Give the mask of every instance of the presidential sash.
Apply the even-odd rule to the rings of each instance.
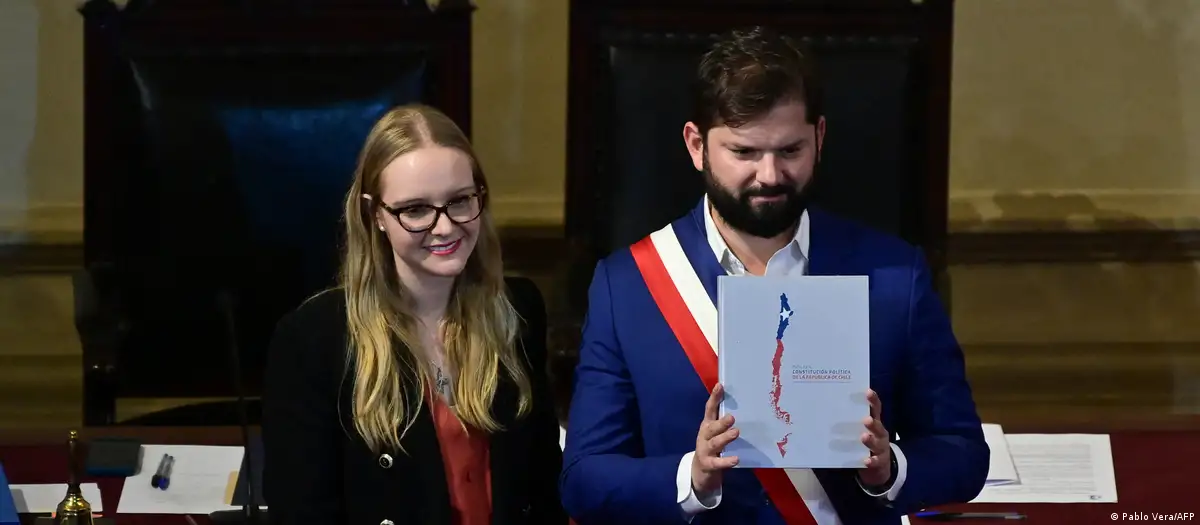
[[[709,393],[718,382],[717,335],[718,318],[716,305],[705,288],[698,273],[689,260],[677,236],[673,225],[668,225],[631,246],[632,255],[653,299]],[[811,470],[785,469],[753,469],[768,496],[788,525],[817,525],[794,479],[807,476],[813,477],[802,486],[820,486]]]

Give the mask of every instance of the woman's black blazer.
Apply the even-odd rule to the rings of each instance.
[[[395,449],[373,454],[358,435],[351,420],[352,377],[347,372],[347,335],[344,297],[339,289],[315,297],[279,321],[269,352],[263,401],[264,491],[272,523],[291,525],[326,525],[451,524],[451,506],[438,442],[427,402],[401,443],[407,453]],[[546,321],[545,305],[536,287],[528,279],[510,278],[506,280],[509,298],[523,319],[519,342],[527,358],[534,396],[531,414],[516,421],[516,388],[510,380],[502,379],[491,410],[506,429],[490,437],[493,524],[567,524],[556,487],[562,459],[559,443],[559,429],[547,380]]]

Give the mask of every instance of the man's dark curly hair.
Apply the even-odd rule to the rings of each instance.
[[[823,114],[820,85],[813,59],[795,40],[763,27],[758,26],[734,31],[719,38],[702,58],[697,72],[693,121],[703,136],[714,126],[737,127],[763,116],[778,104],[786,102],[800,102],[806,106],[806,121],[814,125]]]

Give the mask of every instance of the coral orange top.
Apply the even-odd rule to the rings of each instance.
[[[468,432],[452,409],[441,396],[432,393],[430,403],[445,470],[452,511],[452,525],[491,525],[492,499],[489,444],[488,437],[481,431]]]

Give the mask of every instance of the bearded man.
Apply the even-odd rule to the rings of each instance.
[[[963,357],[921,251],[899,239],[811,207],[809,189],[818,171],[826,126],[812,60],[790,39],[759,27],[724,35],[702,58],[698,72],[697,112],[683,127],[683,140],[706,187],[706,196],[693,211],[635,244],[610,255],[596,266],[569,416],[560,491],[565,507],[578,524],[784,524],[895,525],[901,516],[928,506],[970,501],[983,489],[990,455],[965,375]],[[871,408],[863,421],[862,442],[870,452],[858,469],[733,469],[738,459],[720,453],[739,433],[732,416],[718,417],[717,351],[703,334],[716,334],[717,277],[743,275],[868,275],[870,280],[870,391],[864,393]]]

